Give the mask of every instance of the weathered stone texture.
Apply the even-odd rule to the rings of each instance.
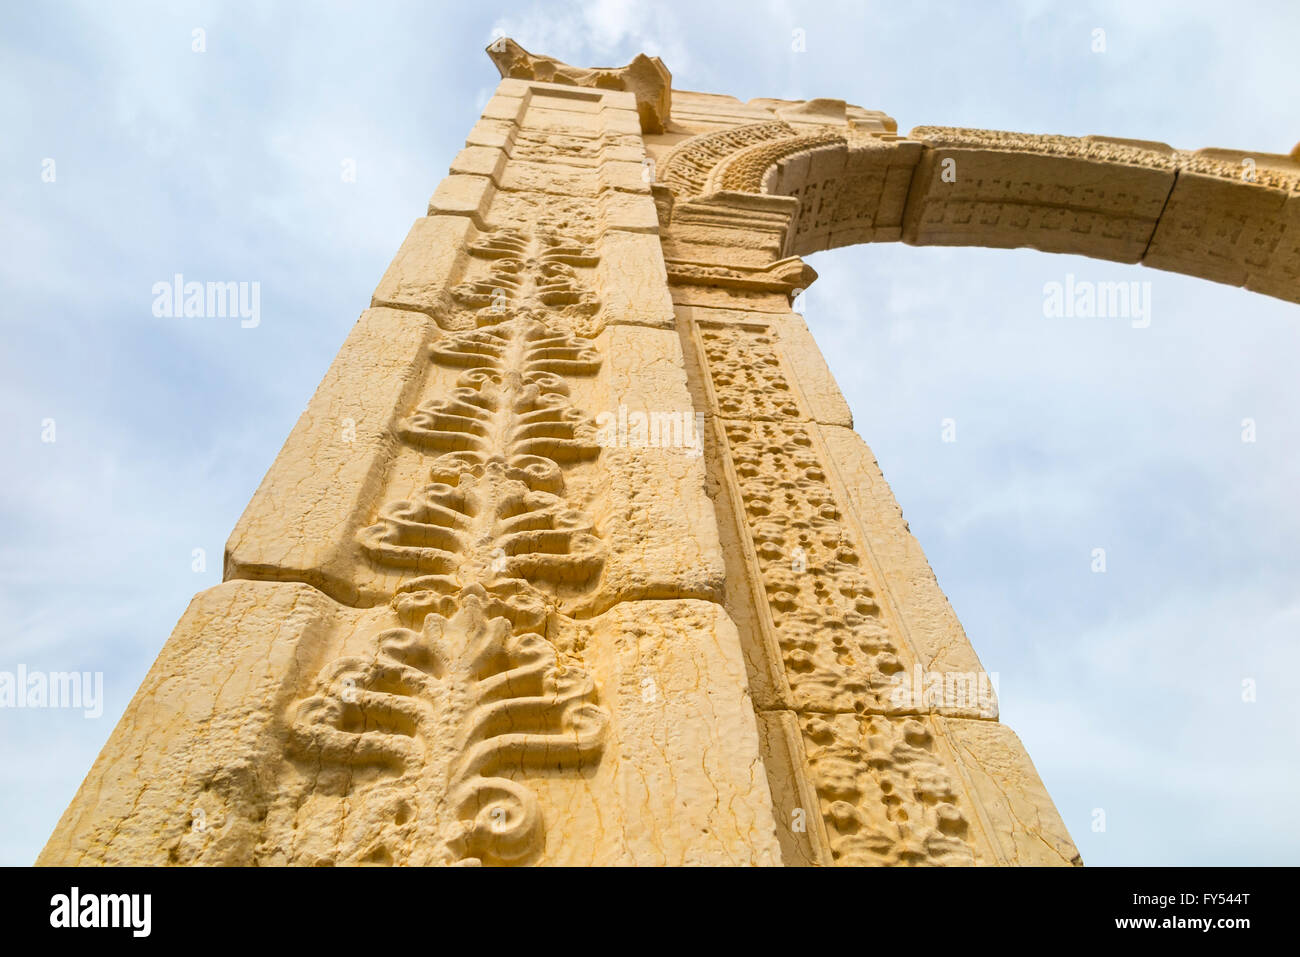
[[[836,100],[750,100],[673,90],[662,62],[642,56],[624,68],[577,69],[504,42],[490,51],[504,76],[232,534],[222,584],[195,597],[39,858],[45,864],[1079,864],[1078,853],[1018,738],[997,720],[997,697],[792,301],[817,277],[800,255],[851,243],[889,241],[1033,248],[1156,265],[1300,301],[1300,165],[1293,156],[1176,150],[1159,143],[919,127],[903,138],[890,117]]]

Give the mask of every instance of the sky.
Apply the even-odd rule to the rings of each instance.
[[[483,50],[496,30],[574,65],[620,65],[640,51],[663,57],[678,87],[741,97],[836,97],[896,117],[901,131],[926,124],[1141,139],[1287,154],[1300,138],[1300,7],[1293,3],[656,3],[594,0],[543,4],[289,3],[5,4],[0,23],[0,400],[0,669],[103,672],[103,713],[0,708],[0,865],[32,862],[193,594],[220,582],[223,543],[498,80]],[[987,670],[998,673],[1002,719],[1019,734],[1088,865],[1299,863],[1300,799],[1300,500],[1300,425],[1295,408],[1300,306],[1175,274],[1044,253],[876,244],[808,256],[820,275],[801,307],[915,533]],[[153,287],[179,273],[190,279],[259,283],[261,319],[156,317]],[[1045,285],[1073,281],[1149,283],[1150,322],[1044,315]]]

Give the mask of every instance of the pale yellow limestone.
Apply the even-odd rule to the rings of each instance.
[[[750,100],[673,90],[662,62],[641,55],[624,69],[576,69],[503,40],[488,50],[504,77],[231,535],[222,584],[195,597],[43,851],[39,864],[1071,865],[1080,857],[1018,738],[997,720],[997,696],[880,472],[793,301],[817,276],[798,256],[854,242],[1030,246],[1182,271],[1300,302],[1300,164],[1297,157],[1212,150],[1187,153],[1158,143],[922,127],[901,138],[891,117],[837,100]]]

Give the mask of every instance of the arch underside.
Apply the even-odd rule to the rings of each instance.
[[[1300,303],[1300,162],[1289,156],[1215,149],[1184,151],[1159,143],[1094,136],[1074,137],[920,126],[903,138],[888,117],[835,101],[749,101],[674,91],[673,121],[664,135],[647,137],[647,146],[657,162],[656,191],[670,272],[682,276],[712,264],[707,246],[729,246],[727,261],[735,263],[735,243],[721,238],[730,227],[764,233],[768,270],[781,259],[859,243],[901,241],[909,244],[1031,248],[1179,272]],[[708,225],[713,235],[706,239],[698,227]]]

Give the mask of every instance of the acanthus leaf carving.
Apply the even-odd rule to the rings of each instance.
[[[580,591],[595,587],[604,564],[604,548],[590,515],[566,497],[564,469],[599,456],[595,423],[572,403],[570,381],[598,373],[602,360],[592,341],[554,327],[568,316],[593,314],[599,305],[579,281],[576,269],[598,261],[587,243],[556,233],[496,229],[471,247],[471,255],[490,264],[487,276],[455,287],[453,298],[472,313],[474,328],[449,333],[428,348],[433,365],[461,370],[450,392],[423,402],[396,425],[397,439],[429,459],[428,483],[408,498],[389,501],[357,536],[361,553],[372,565],[406,572],[389,603],[404,625],[375,633],[370,656],[341,655],[319,672],[314,692],[294,704],[288,716],[291,756],[303,765],[332,768],[333,803],[309,816],[309,829],[326,820],[337,839],[306,835],[305,856],[324,856],[331,863],[523,863],[541,852],[545,825],[534,793],[517,778],[535,769],[580,771],[599,760],[609,714],[598,704],[595,684],[577,660],[564,660],[544,636],[557,589]],[[327,787],[299,796],[317,803],[330,800]]]
[[[334,783],[343,792],[332,816],[314,814],[311,827],[330,825],[343,839],[323,842],[332,848],[330,859],[310,863],[516,864],[541,850],[544,825],[532,791],[508,775],[541,767],[577,770],[598,759],[609,716],[597,703],[594,682],[578,664],[562,662],[552,644],[534,631],[519,631],[482,585],[473,585],[454,596],[455,614],[427,612],[419,629],[398,627],[375,634],[372,656],[338,658],[319,674],[315,693],[297,703],[289,714],[290,753],[303,762],[340,769]],[[369,764],[383,772],[366,776],[356,772]]]

